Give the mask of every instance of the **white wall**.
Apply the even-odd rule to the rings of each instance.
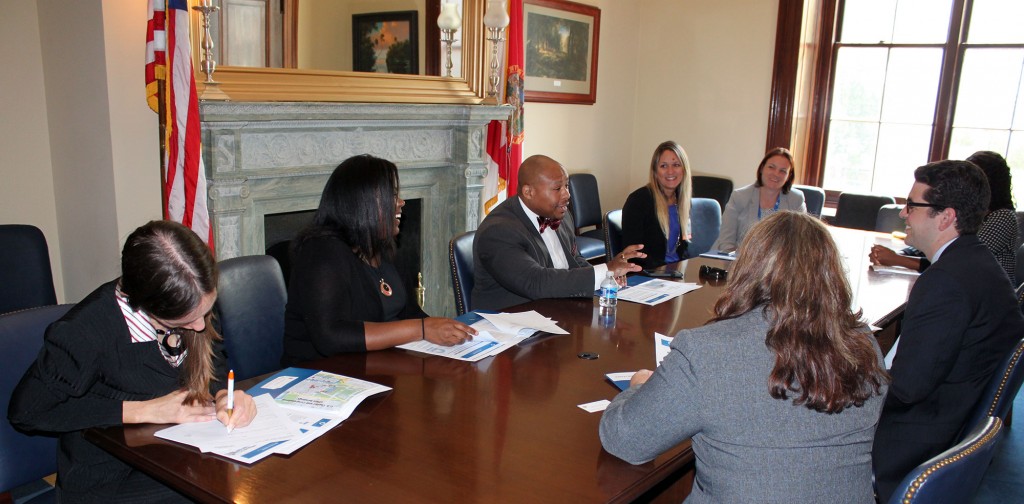
[[[694,172],[730,177],[738,187],[753,181],[755,169],[764,152],[774,48],[777,0],[722,0],[711,2],[696,0],[588,0],[602,10],[597,103],[593,106],[527,103],[525,115],[526,136],[523,155],[546,154],[560,161],[571,172],[590,172],[598,176],[603,210],[620,208],[629,192],[646,183],[651,155],[658,144],[669,139],[678,141],[688,153]]]
[[[648,13],[640,38],[640,67],[636,123],[633,134],[635,172],[631,176],[634,187],[646,183],[651,155],[660,142],[670,139],[678,141],[686,150],[694,172],[731,178],[737,187],[753,182],[757,165],[764,153],[769,106],[778,0],[730,0],[709,2],[696,0],[641,0],[642,9]]]
[[[31,224],[42,230],[50,246],[50,255],[58,299],[63,299],[63,280],[60,274],[61,266],[58,226],[46,112],[47,110],[38,19],[35,0],[17,0],[4,2],[4,13],[0,18],[0,60],[5,69],[0,75],[0,177],[0,224]]]
[[[2,58],[8,75],[39,74],[33,67],[41,67],[43,83],[33,92],[45,95],[42,103],[29,102],[31,109],[18,116],[19,121],[42,122],[32,132],[32,137],[10,149],[17,155],[46,152],[49,199],[35,195],[36,190],[18,180],[16,190],[27,193],[16,208],[32,216],[55,215],[57,235],[47,235],[52,250],[60,257],[53,262],[60,300],[75,303],[100,284],[119,275],[119,246],[130,231],[149,220],[160,216],[159,166],[156,116],[146,107],[143,68],[147,3],[110,0],[40,0],[36,2],[17,0],[16,4],[24,7],[3,20],[17,26],[29,25],[38,29],[37,35],[12,44],[20,53]],[[20,52],[25,47],[38,52],[41,58],[25,58]],[[18,93],[12,93],[14,100],[22,100]],[[2,167],[6,179],[10,167]]]

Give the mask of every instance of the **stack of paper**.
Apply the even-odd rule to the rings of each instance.
[[[510,348],[539,331],[555,334],[569,334],[558,326],[556,322],[534,311],[515,313],[473,313],[459,318],[478,331],[476,336],[462,344],[448,347],[435,344],[425,340],[399,345],[400,348],[461,360],[473,362],[495,355]]]
[[[273,453],[289,454],[311,442],[348,418],[363,399],[392,388],[370,382],[326,372],[297,368],[288,368],[263,381],[248,391],[256,401],[257,415],[249,425],[229,432],[217,421],[181,424],[156,432],[157,437],[197,447],[203,452],[210,452],[244,463],[253,463]]]

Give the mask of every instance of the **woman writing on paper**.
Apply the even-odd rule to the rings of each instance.
[[[285,318],[284,353],[282,364],[287,367],[304,361],[346,352],[360,352],[389,348],[406,343],[422,340],[449,347],[470,340],[477,331],[462,323],[448,318],[428,317],[410,297],[391,261],[395,251],[404,202],[400,196],[397,167],[389,161],[368,155],[360,155],[347,159],[334,170],[325,187],[311,226],[295,239],[292,254],[292,268]]]
[[[605,450],[633,464],[644,463],[689,438],[697,459],[695,483],[686,503],[725,502],[828,502],[873,503],[871,448],[886,389],[887,376],[875,337],[851,309],[851,295],[840,254],[823,223],[804,213],[782,211],[756,224],[744,239],[726,287],[715,306],[712,321],[703,327],[680,331],[672,341],[670,353],[655,371],[640,370],[633,376],[630,388],[618,395],[603,414],[599,433]]]
[[[649,174],[649,183],[629,195],[623,207],[623,244],[642,244],[646,257],[633,260],[644,268],[652,268],[685,259],[690,233],[691,176],[688,158],[682,147],[674,141],[667,141],[660,144],[653,153]]]
[[[219,421],[230,428],[247,426],[256,414],[254,402],[245,392],[235,391],[233,412],[227,412],[226,367],[221,341],[211,321],[211,310],[217,295],[217,269],[209,249],[192,230],[170,221],[153,221],[135,230],[127,239],[122,254],[121,277],[98,288],[47,329],[41,353],[12,394],[9,412],[10,422],[21,430],[60,433],[57,480],[58,502],[189,502],[183,497],[84,439],[84,429],[139,423],[173,423]]]
[[[774,213],[785,210],[807,212],[803,192],[791,190],[795,177],[795,168],[792,152],[782,147],[771,150],[765,154],[757,169],[755,183],[738,189],[733,192],[723,212],[720,236],[711,249],[726,252],[734,252],[747,233],[756,223]]]
[[[1000,154],[990,151],[978,151],[966,159],[977,165],[985,172],[991,192],[991,198],[988,213],[976,235],[994,255],[1014,285],[1016,285],[1016,251],[1020,244],[1019,230],[1011,190],[1011,174],[1007,162]],[[924,271],[931,263],[925,258],[901,255],[882,245],[873,245],[869,257],[873,263],[888,266],[899,266],[918,271]]]

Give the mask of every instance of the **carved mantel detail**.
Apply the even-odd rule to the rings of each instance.
[[[336,165],[351,156],[366,153],[391,160],[398,166],[403,199],[422,199],[424,229],[422,254],[423,282],[428,291],[426,311],[432,315],[455,314],[447,263],[447,241],[457,233],[477,228],[480,216],[481,194],[487,167],[483,141],[489,121],[507,119],[510,108],[497,106],[260,102],[201,102],[200,111],[204,149],[209,201],[218,259],[265,253],[264,220],[265,215],[315,209],[326,181]]]

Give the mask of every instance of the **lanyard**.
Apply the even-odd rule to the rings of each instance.
[[[776,199],[773,210],[773,212],[778,212],[780,205],[781,196],[781,192],[780,192]],[[762,213],[761,208],[759,202],[758,205],[758,220],[760,221],[762,217]]]

